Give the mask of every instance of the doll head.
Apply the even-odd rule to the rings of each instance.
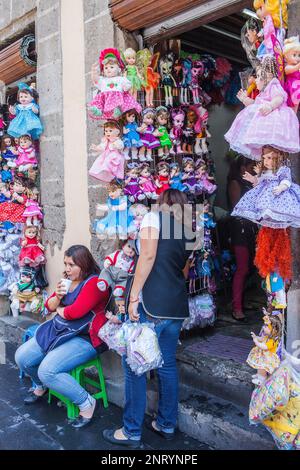
[[[288,19],[288,15],[287,8],[289,0],[254,0],[253,5],[257,15],[262,21],[267,15],[271,15],[274,25],[277,29],[281,27],[281,21],[280,16],[282,16],[282,27],[287,28]]]
[[[143,118],[143,123],[147,125],[153,125],[156,115],[155,109],[151,108],[145,108],[142,114]]]
[[[23,194],[25,192],[26,188],[26,186],[24,181],[22,178],[15,176],[14,181],[12,185],[12,187],[13,191],[19,194]]]
[[[32,139],[30,135],[24,135],[20,137],[19,144],[21,148],[23,148],[27,149],[32,146]]]
[[[262,91],[273,78],[278,78],[276,59],[274,57],[270,56],[265,56],[262,61],[261,66],[257,68],[256,86],[259,91]]]
[[[28,85],[24,83],[20,83],[18,88],[19,88],[17,96],[17,98],[21,105],[25,105],[30,104],[33,100],[34,102],[34,92],[33,88],[29,87]]]
[[[14,141],[15,142],[11,145],[15,145],[16,147],[19,146],[20,142],[20,139],[16,137],[15,137],[12,142]]]
[[[186,81],[189,83],[191,81],[192,75],[191,71],[192,69],[192,60],[188,58],[184,58],[182,62],[182,67],[183,73],[186,78]]]
[[[185,173],[190,173],[194,171],[195,169],[195,165],[194,161],[191,158],[187,158],[183,160],[183,169]]]
[[[120,198],[123,194],[123,185],[121,182],[114,180],[108,184],[108,193],[110,198],[112,199],[116,199]]]
[[[205,108],[201,105],[195,105],[189,107],[189,111],[193,111],[194,112],[196,116],[196,120],[194,124],[194,129],[196,133],[201,133],[202,129],[207,125],[208,119],[208,112],[206,108]]]
[[[195,173],[200,176],[202,176],[206,174],[207,172],[207,166],[204,164],[200,164],[202,165],[199,165],[196,169]]]
[[[124,54],[123,54],[127,64],[130,65],[135,65],[136,61],[136,52],[135,50],[131,48],[127,48],[124,52]]]
[[[148,207],[143,204],[137,203],[132,205],[131,204],[130,210],[134,217],[135,221],[136,221],[139,223],[141,222],[144,217],[148,212]]]
[[[149,178],[151,176],[151,172],[149,164],[145,163],[144,163],[140,166],[139,171],[140,176],[144,177],[145,178]]]
[[[185,113],[182,109],[178,108],[179,109],[174,108],[173,110],[172,108],[171,114],[173,126],[176,128],[182,129],[184,127],[185,117]]]
[[[174,177],[179,175],[181,170],[180,171],[180,167],[178,163],[174,163],[170,164],[170,169],[171,177]]]
[[[101,51],[100,58],[99,56],[100,69],[104,76],[110,78],[121,75],[121,73],[124,68],[124,64],[121,58],[120,53],[117,49],[113,48],[109,48]]]
[[[168,164],[164,162],[160,162],[156,167],[157,173],[159,176],[167,177],[169,175],[170,169]]]
[[[131,257],[129,258],[134,258],[135,254],[135,245],[133,240],[126,240],[122,245],[122,251],[126,254],[124,255]]]
[[[256,43],[259,39],[258,34],[260,30],[260,25],[257,19],[255,18],[250,18],[246,23],[244,29],[244,34],[250,45],[252,45]]]
[[[262,152],[262,159],[260,167],[260,173],[261,175],[264,171],[271,170],[275,173],[277,172],[279,168],[287,163],[288,158],[288,154],[285,152],[276,149],[270,146],[264,146]]]
[[[282,335],[282,323],[279,316],[277,315],[270,315],[266,314],[263,318],[264,323],[263,330],[263,334],[269,338],[271,338],[274,340],[280,340]]]
[[[122,118],[123,126],[130,123],[139,122],[139,115],[135,109],[131,109],[133,110],[130,110],[125,113],[124,114]]]
[[[104,124],[104,133],[105,137],[109,140],[114,140],[119,137],[120,137],[121,133],[121,129],[119,123],[116,121],[109,121]]]
[[[161,126],[165,126],[168,127],[169,123],[169,113],[167,108],[163,106],[160,106],[156,108],[156,121],[157,125]]]
[[[23,267],[20,271],[20,282],[25,284],[30,283],[32,282],[35,276],[35,272],[34,268],[28,267]]]
[[[195,111],[196,110],[190,109],[187,112],[186,116],[187,118],[187,124],[189,127],[193,127],[196,123],[198,118],[197,119],[197,115]]]
[[[1,144],[1,150],[2,152],[6,150],[9,147],[13,145],[13,140],[10,136],[4,135],[6,136],[3,136]]]
[[[137,163],[128,163],[127,166],[126,175],[129,176],[134,177],[134,178],[138,177],[139,173],[139,167]]]
[[[27,194],[28,198],[32,200],[37,201],[39,196],[39,192],[37,188],[36,187],[32,187],[27,190]]]
[[[201,77],[203,75],[204,71],[204,65],[202,61],[200,60],[196,60],[192,62],[192,67],[191,72],[192,78],[196,79]]]
[[[38,228],[35,226],[26,226],[24,230],[24,236],[27,238],[32,239],[38,236]]]
[[[181,59],[176,59],[173,66],[174,72],[177,74],[175,75],[180,75],[182,71],[182,63]]]
[[[297,65],[300,61],[300,47],[299,36],[295,36],[289,38],[284,41],[283,55],[284,55],[285,62],[289,65]]]
[[[162,57],[160,58],[159,63],[160,73],[162,78],[164,78],[164,77],[172,74],[173,67],[175,56],[173,52],[169,52]]]

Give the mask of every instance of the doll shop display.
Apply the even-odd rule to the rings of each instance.
[[[21,243],[21,249],[19,257],[19,262],[20,266],[25,266],[27,265],[34,268],[40,266],[41,264],[45,264],[46,261],[44,253],[45,249],[40,241],[39,230],[36,226],[31,225],[29,226],[25,226],[24,231],[24,237]]]
[[[134,110],[129,110],[131,111],[126,112],[123,118],[123,139],[125,160],[138,160],[138,151],[143,145],[141,141],[141,137],[138,132],[139,122],[138,124],[139,117],[138,113]]]
[[[139,167],[137,163],[128,163],[125,178],[124,195],[127,196],[129,202],[134,203],[143,201],[147,197],[140,185],[140,180],[139,176],[140,172]]]
[[[158,138],[159,131],[155,129],[154,125],[156,116],[156,110],[153,108],[145,108],[142,113],[142,123],[138,130],[141,136],[142,147],[140,148],[139,155],[140,163],[145,161],[152,162],[153,160],[152,155],[152,151],[159,148],[161,146],[160,141]]]
[[[38,165],[38,161],[37,161],[35,148],[33,147],[33,143],[32,139],[30,135],[22,135],[19,139],[19,145],[17,149],[18,153],[18,157],[15,161],[15,165],[20,173],[26,173],[30,169]]]
[[[169,113],[168,109],[164,106],[160,106],[156,108],[156,119],[157,131],[158,131],[157,135],[160,142],[160,146],[158,149],[158,157],[162,159],[167,159],[169,156],[170,150],[172,147],[172,143],[169,134],[168,130],[169,120]]]
[[[148,163],[143,163],[139,168],[139,185],[147,199],[152,200],[156,200],[158,197],[157,191],[157,187],[153,178],[150,166]]]

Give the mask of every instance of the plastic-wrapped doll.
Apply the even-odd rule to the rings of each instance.
[[[198,60],[197,60],[192,63],[191,76],[191,81],[190,88],[192,92],[194,105],[195,104],[200,104],[201,100],[200,99],[200,89],[201,91],[200,82],[200,77],[203,75],[204,71],[204,65],[202,61]]]
[[[20,276],[19,281],[14,284],[10,287],[11,293],[10,297],[11,301],[11,309],[14,317],[18,316],[19,312],[26,310],[31,310],[31,304],[37,297],[40,292],[40,288],[36,286],[35,279],[35,269],[30,267],[23,267],[20,272]]]
[[[4,183],[9,183],[13,181],[13,175],[9,168],[8,164],[6,163],[5,162],[2,166],[1,177],[1,181]]]
[[[121,114],[134,108],[137,112],[141,112],[141,107],[129,92],[132,87],[132,82],[121,74],[125,67],[118,50],[113,48],[102,50],[99,58],[100,70],[103,75],[99,76],[97,69],[97,64],[92,65],[92,77],[93,85],[98,89],[98,93],[92,101],[88,105],[88,111],[91,118],[97,120],[115,119],[119,118]]]
[[[195,175],[195,165],[194,161],[190,158],[188,158],[183,161],[183,171],[182,182],[184,186],[184,190],[185,192],[189,192],[196,195],[200,193],[202,193],[202,189]]]
[[[139,126],[138,121],[138,114],[135,110],[131,110],[126,112],[123,119],[123,138],[125,159],[130,161],[129,152],[131,149],[131,156],[133,160],[138,160],[138,149],[143,146],[141,140],[140,135],[137,131]]]
[[[182,137],[183,144],[182,149],[183,153],[193,154],[193,151],[196,140],[196,135],[194,127],[197,121],[197,116],[194,110],[193,109],[189,109],[186,114],[187,121],[186,125],[183,130],[183,139]]]
[[[38,160],[37,162],[35,150],[33,146],[32,139],[29,135],[25,135],[20,137],[18,149],[18,154],[19,154],[18,158],[15,162],[18,168],[19,172],[23,173],[27,171],[34,166],[38,165]]]
[[[274,54],[272,36],[276,37],[282,47],[285,34],[285,28],[287,28],[287,21],[288,15],[287,10],[288,0],[255,0],[253,5],[256,11],[257,16],[263,21],[263,41],[257,51],[257,56],[261,61],[265,56]]]
[[[39,113],[39,106],[35,101],[34,96],[36,93],[33,87],[29,87],[26,83],[19,83],[18,100],[19,104],[14,107],[10,106],[10,113],[17,115],[11,122],[8,128],[8,134],[14,137],[18,137],[29,134],[33,140],[38,140],[44,130],[40,119],[38,115]]]
[[[125,75],[127,79],[131,82],[131,88],[130,92],[136,101],[137,99],[137,92],[141,90],[142,86],[144,86],[145,82],[138,69],[136,62],[137,55],[136,51],[131,48],[129,48],[124,51],[124,56],[126,63]]]
[[[183,129],[185,121],[185,113],[182,109],[178,108],[174,108],[171,112],[172,122],[172,128],[170,132],[170,136],[172,143],[173,146],[170,152],[173,155],[182,153],[181,142],[182,144],[183,133]]]
[[[142,113],[143,119],[142,125],[138,129],[138,131],[141,135],[141,141],[143,145],[140,149],[139,158],[141,162],[149,161],[153,161],[152,156],[152,150],[160,147],[160,142],[157,136],[158,132],[154,127],[154,123],[156,115],[155,109],[149,108],[145,108]],[[146,156],[144,155],[146,151]]]
[[[260,25],[259,21],[255,18],[249,18],[242,29],[241,34],[241,42],[244,49],[246,53],[248,59],[252,66],[252,67],[256,68],[260,63],[259,59],[257,57],[257,51],[261,43],[260,30]]]
[[[187,105],[189,104],[188,93],[188,89],[190,88],[192,80],[192,72],[191,74],[192,66],[192,60],[188,58],[186,58],[182,60],[182,66],[183,78],[181,84],[180,104]]]
[[[3,115],[4,114],[0,113],[0,136],[1,138],[4,134],[5,128],[7,126],[4,120],[3,119]]]
[[[207,229],[211,229],[216,227],[216,221],[215,223],[213,219],[213,215],[210,211],[210,205],[208,201],[206,199],[203,203],[203,213],[200,215],[199,220],[199,224],[197,228],[199,229],[203,227]]]
[[[18,156],[18,152],[14,144],[14,142],[12,138],[8,136],[3,136],[1,144],[1,155],[7,162],[9,167],[14,168],[16,167],[15,160],[16,160]]]
[[[180,191],[184,191],[185,188],[182,182],[182,173],[180,167],[178,163],[174,163],[170,164],[170,186],[172,189],[176,189]]]
[[[264,226],[277,229],[291,227],[300,228],[300,187],[292,182],[290,169],[286,165],[286,155],[283,153],[269,146],[264,146],[262,156],[262,162],[258,170],[258,176],[253,176],[246,172],[243,178],[248,181],[254,183],[254,188],[246,193],[240,200],[235,207],[232,213],[232,216],[243,217]]]
[[[165,95],[165,102],[166,106],[173,106],[173,98],[172,91],[173,87],[176,87],[176,82],[172,74],[173,70],[174,61],[175,57],[173,52],[169,52],[161,57],[159,63],[160,72],[161,78],[161,82],[164,87]]]
[[[93,177],[104,182],[110,182],[115,178],[124,179],[124,155],[123,151],[124,145],[120,137],[121,135],[120,125],[115,121],[109,121],[104,124],[104,136],[99,145],[92,145],[91,150],[98,156],[88,173]]]
[[[132,273],[134,266],[135,251],[134,246],[134,241],[128,240],[123,244],[121,249],[114,252],[107,256],[104,261],[104,267],[99,276],[97,285],[100,291],[106,291],[111,287],[114,296],[120,298],[124,297],[125,290],[128,274]]]
[[[124,321],[126,314],[125,304],[125,300],[121,298],[120,300],[116,298],[115,301],[116,308],[116,312],[106,311],[105,316],[109,321],[110,326],[111,325],[121,325]],[[125,354],[126,353],[126,349],[124,353]]]
[[[166,162],[161,162],[156,166],[156,170],[157,174],[155,178],[155,183],[157,187],[156,191],[158,195],[162,194],[164,191],[170,188],[170,171],[169,166]]]
[[[134,163],[129,163],[127,166],[125,181],[124,194],[132,204],[143,200],[147,197],[143,192],[139,184],[139,169],[138,164]]]
[[[246,107],[236,117],[230,129],[225,135],[225,139],[229,142],[231,149],[248,157],[255,160],[260,160],[262,147],[267,144],[285,152],[296,153],[300,150],[299,139],[299,123],[297,117],[292,109],[287,106],[287,95],[276,76],[276,63],[274,57],[266,56],[263,61],[261,68],[257,70],[257,77],[256,81],[257,87],[260,92],[254,101],[246,96],[246,92],[240,91],[238,97]]]
[[[123,193],[123,185],[120,183],[114,181],[108,184],[108,192],[109,196],[107,202],[108,213],[106,217],[95,221],[95,229],[96,233],[99,238],[107,237],[114,238],[118,237],[121,239],[128,239],[130,236],[135,234],[136,229],[133,216],[131,212],[128,208],[127,198]]]
[[[140,230],[140,226],[142,221],[144,217],[148,212],[148,207],[143,204],[142,204],[136,203],[138,204],[133,204],[130,208],[132,214],[134,218],[134,222],[136,229],[136,235],[135,239],[137,237]]]
[[[286,40],[284,44],[283,53],[285,61],[285,83],[284,87],[288,95],[288,105],[293,108],[297,114],[300,100],[300,47],[299,36],[296,37],[292,37]]]
[[[157,69],[160,53],[155,53],[153,56],[148,48],[142,50],[137,53],[137,61],[143,71],[143,76],[146,83],[145,90],[146,94],[145,99],[147,107],[154,107],[153,99],[154,101],[154,91],[158,88],[160,81],[160,75],[157,71]]]
[[[23,216],[26,220],[26,225],[29,226],[35,225],[33,226],[39,227],[40,224],[43,219],[43,214],[39,205],[38,200],[39,196],[39,192],[37,188],[33,186],[33,188],[28,190],[27,192],[28,198],[26,204],[26,208],[23,214]]]
[[[23,214],[25,209],[25,205],[27,200],[25,193],[26,188],[24,179],[15,176],[14,181],[9,192],[10,192],[11,196],[10,200],[1,204],[0,205],[0,222],[7,221],[13,223],[24,223]]]
[[[207,128],[208,120],[209,115],[207,110],[201,105],[191,109],[197,109],[198,118],[194,128],[196,133],[196,140],[194,152],[198,155],[203,155],[208,153],[208,148],[207,144],[206,139],[212,137]]]
[[[215,181],[213,177],[208,175],[207,168],[208,167],[204,164],[203,164],[196,168],[195,175],[199,185],[201,186],[203,192],[209,194],[213,194],[216,190],[218,185],[214,184],[214,180]]]
[[[151,172],[149,164],[145,163],[141,165],[139,175],[139,185],[144,193],[148,199],[152,199],[154,200],[158,198],[158,196],[156,192],[156,186],[153,178]]]
[[[159,142],[160,140],[160,146],[158,150],[158,156],[161,158],[168,158],[170,150],[172,147],[172,143],[168,131],[169,117],[169,113],[166,107],[162,106],[156,107],[156,120]]]
[[[267,379],[268,375],[273,373],[280,365],[280,360],[277,351],[279,343],[281,339],[282,331],[282,325],[279,317],[266,315],[263,317],[264,325],[259,336],[255,335],[252,331],[251,336],[256,346],[250,351],[247,361],[248,365],[257,370],[257,374],[253,376],[252,381],[254,384],[261,385]]]
[[[4,183],[0,182],[0,203],[2,206],[2,203],[10,201],[11,197],[11,194],[8,188],[8,187],[7,183]],[[0,209],[1,211],[1,207],[0,205]]]
[[[46,261],[44,253],[45,250],[43,246],[40,242],[39,232],[37,226],[30,226],[24,228],[24,238],[21,244],[22,248],[19,257],[19,262],[20,266],[28,265],[31,267],[37,267],[42,264],[45,264]]]

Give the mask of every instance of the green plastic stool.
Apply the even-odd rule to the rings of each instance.
[[[96,399],[102,399],[104,408],[108,408],[108,402],[103,372],[100,358],[97,357],[77,367],[70,371],[70,375],[85,389],[86,384],[92,385],[97,391],[97,392],[91,395]],[[68,419],[75,419],[79,414],[79,408],[72,402],[66,397],[51,389],[49,389],[48,399],[48,403],[50,404],[53,395],[66,405],[67,409],[67,415]],[[99,381],[94,380],[86,376],[85,370],[93,366],[97,369]]]

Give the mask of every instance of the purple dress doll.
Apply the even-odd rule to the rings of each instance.
[[[183,188],[182,190],[185,192],[189,192],[193,194],[199,194],[203,193],[201,185],[199,184],[194,171],[195,167],[195,165],[192,159],[188,159],[184,161],[183,166],[183,170],[184,170],[182,178]]]
[[[128,169],[126,173],[124,192],[124,195],[127,196],[129,201],[133,203],[139,202],[145,199],[147,197],[146,196],[143,192],[139,184],[139,180],[138,176],[139,172],[138,165],[134,163],[132,163],[127,165]]]
[[[143,112],[143,122],[141,126],[137,130],[140,134],[142,146],[139,153],[139,158],[141,162],[149,161],[153,161],[152,156],[152,150],[160,147],[160,141],[157,136],[157,132],[153,124],[155,119],[156,114],[155,109],[150,108],[146,108]],[[144,155],[146,151],[146,156]]]

